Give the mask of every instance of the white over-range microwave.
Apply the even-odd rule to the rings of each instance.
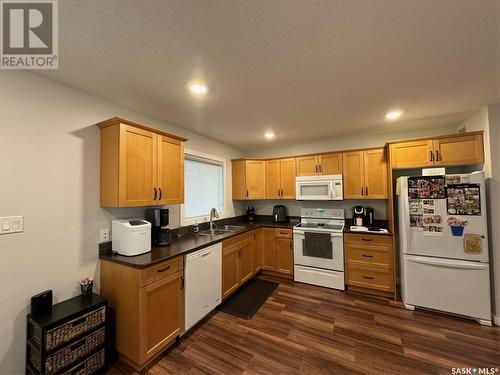
[[[342,175],[321,175],[319,176],[302,176],[296,177],[296,200],[343,200],[343,194]]]

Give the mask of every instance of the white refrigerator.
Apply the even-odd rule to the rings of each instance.
[[[485,185],[483,171],[469,174],[438,176],[420,176],[400,177],[397,182],[399,238],[401,295],[406,308],[411,309],[418,307],[432,309],[476,319],[483,325],[491,325],[490,277],[488,249]]]

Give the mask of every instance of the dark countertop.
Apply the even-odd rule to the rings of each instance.
[[[380,235],[391,236],[394,234],[393,233],[389,231],[389,233],[370,232],[356,231],[352,231],[350,230],[350,226],[354,224],[353,219],[346,219],[345,222],[344,233],[350,233],[368,235]],[[375,220],[374,222],[374,226],[375,226],[386,229],[388,228],[388,221],[386,220]]]
[[[109,253],[101,253],[98,257],[102,260],[110,261],[136,268],[144,268],[176,256],[186,254],[217,243],[237,235],[262,227],[286,228],[290,229],[299,222],[293,219],[285,223],[273,223],[271,219],[257,219],[253,222],[247,221],[239,221],[231,222],[231,225],[239,225],[246,228],[223,235],[208,236],[195,233],[185,233],[179,237],[172,236],[171,245],[158,247],[153,246],[150,252],[135,256],[130,257]]]

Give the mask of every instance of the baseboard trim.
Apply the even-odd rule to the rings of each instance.
[[[496,326],[500,326],[500,317],[493,314],[492,313],[492,318],[493,322]]]

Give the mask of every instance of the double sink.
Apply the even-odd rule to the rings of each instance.
[[[241,230],[245,228],[244,226],[232,225],[225,225],[224,227],[218,228],[201,231],[199,233],[200,235],[211,236],[222,236],[229,233]]]

